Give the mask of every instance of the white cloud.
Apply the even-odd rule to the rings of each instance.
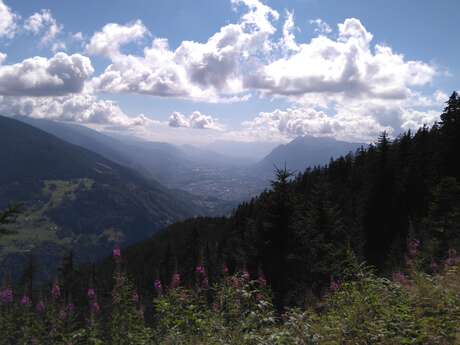
[[[87,48],[88,52],[110,57],[112,61],[103,74],[94,79],[94,84],[97,89],[110,92],[123,92],[138,93],[159,96],[185,98],[194,100],[211,101],[233,100],[241,98],[245,100],[242,77],[258,55],[268,53],[274,46],[267,38],[276,31],[270,20],[278,18],[278,13],[257,0],[233,1],[231,3],[246,5],[247,10],[238,24],[230,24],[223,27],[204,43],[184,40],[174,51],[169,47],[168,40],[163,38],[154,39],[151,46],[145,48],[143,56],[126,55],[120,52],[121,45],[143,36],[146,30],[140,30],[143,26],[139,21],[133,25],[121,26],[117,24],[107,24],[102,31],[95,34]]]
[[[367,102],[353,101],[346,101],[325,109],[316,109],[307,105],[300,105],[282,110],[278,109],[271,112],[262,112],[252,120],[243,123],[243,132],[247,136],[263,140],[289,140],[302,135],[306,135],[332,137],[347,141],[372,142],[381,132],[385,131],[391,135],[396,135],[408,129],[416,129],[424,125],[430,125],[439,119],[440,108],[434,110],[425,106],[419,107],[419,103],[406,101],[390,102],[383,100],[372,100]],[[436,99],[437,93],[425,100],[432,106],[439,103]]]
[[[207,129],[221,130],[223,127],[218,120],[210,116],[203,114],[198,111],[193,111],[188,117],[179,112],[173,112],[169,119],[169,126],[178,128],[180,127],[184,128]]]
[[[295,35],[293,31],[295,30],[295,26],[293,13],[287,11],[286,14],[286,18],[285,22],[283,26],[283,32],[282,47],[283,47],[288,50],[292,50],[295,51],[299,50],[299,47],[295,39]]]
[[[83,89],[85,81],[89,78],[94,71],[90,60],[86,57],[79,54],[68,55],[65,53],[58,53],[49,59],[42,57],[34,57],[12,65],[0,65],[0,95],[13,96],[56,96],[81,92]]]
[[[406,61],[403,55],[394,53],[390,47],[378,45],[373,50],[370,45],[372,34],[367,31],[358,19],[351,18],[339,25],[339,35],[337,41],[324,36],[318,36],[309,43],[301,44],[298,52],[276,60],[267,65],[262,66],[246,79],[246,87],[259,90],[267,95],[279,95],[299,98],[303,96],[313,94],[329,99],[333,97],[371,99],[403,99],[412,95],[411,87],[423,85],[431,82],[436,72],[434,67],[420,61]]]
[[[0,65],[2,65],[2,63],[6,60],[7,56],[7,54],[0,52]]]
[[[139,19],[133,23],[125,26],[114,23],[110,23],[104,26],[101,32],[98,32],[94,34],[86,48],[88,53],[94,55],[100,55],[114,59],[120,58],[122,55],[120,51],[120,47],[130,42],[136,41],[144,37],[149,32]]]
[[[318,18],[317,19],[311,20],[310,19],[310,24],[314,25],[315,27],[314,31],[317,33],[324,35],[326,35],[332,32],[332,28],[325,22],[322,19]]]
[[[43,9],[39,12],[37,12],[32,15],[25,21],[24,28],[26,31],[30,32],[35,35],[44,33],[39,43],[43,46],[54,43],[55,39],[59,35],[63,28],[56,20],[52,15],[51,11],[47,9]],[[61,48],[66,46],[62,42],[58,42]]]
[[[9,38],[13,38],[15,34],[17,27],[17,23],[19,16],[12,11],[2,0],[0,0],[0,38],[4,37]]]
[[[0,96],[0,113],[9,116],[18,115],[36,118],[43,118],[64,121],[68,121],[88,124],[113,125],[125,127],[134,126],[142,126],[146,124],[150,121],[145,116],[141,115],[135,117],[131,117],[125,114],[115,102],[107,100],[101,100],[90,94],[79,94],[57,97],[26,97]]]

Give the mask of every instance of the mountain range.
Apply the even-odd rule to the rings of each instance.
[[[12,230],[21,230],[17,235],[6,236],[0,239],[1,256],[7,260],[22,260],[18,253],[29,255],[31,253],[52,263],[51,257],[62,257],[62,251],[72,249],[77,253],[76,258],[80,260],[89,260],[104,254],[112,241],[122,241],[126,243],[132,243],[148,237],[156,231],[178,220],[211,213],[200,199],[185,192],[169,189],[152,179],[148,179],[135,171],[79,146],[69,143],[32,126],[10,118],[0,117],[0,163],[0,209],[6,208],[9,203],[22,202],[22,213]]]
[[[287,144],[278,146],[256,163],[247,156],[229,156],[213,151],[212,147],[178,146],[166,143],[145,141],[130,137],[116,137],[79,125],[25,117],[0,117],[0,159],[2,166],[0,173],[0,210],[12,202],[23,202],[21,215],[12,230],[20,230],[17,235],[9,235],[0,239],[0,260],[3,264],[12,263],[23,264],[30,255],[38,256],[51,275],[56,269],[59,256],[72,249],[78,262],[92,260],[105,255],[115,240],[130,244],[147,238],[160,229],[180,220],[200,216],[228,215],[239,202],[250,199],[268,187],[275,166],[301,171],[309,166],[324,164],[331,158],[356,149],[361,144],[351,144],[323,138],[300,137]],[[256,152],[261,152],[269,146],[254,143]],[[252,145],[245,142],[244,146],[248,151]]]

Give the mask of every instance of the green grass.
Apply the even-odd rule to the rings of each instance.
[[[75,200],[77,191],[80,187],[84,190],[90,190],[94,184],[94,180],[83,178],[85,179],[63,180],[47,180],[43,182],[43,186],[40,198],[43,202],[38,202],[33,206],[26,209],[19,216],[16,223],[8,227],[8,230],[14,231],[14,233],[0,237],[0,258],[9,254],[30,252],[33,248],[42,244],[51,242],[60,246],[67,247],[76,240],[75,236],[68,236],[60,239],[57,234],[58,227],[50,218],[46,216],[46,212],[52,209],[58,208],[66,200]]]

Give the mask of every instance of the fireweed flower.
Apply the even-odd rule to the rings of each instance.
[[[70,314],[72,314],[73,313],[75,309],[75,305],[73,303],[69,303],[66,308],[66,311]]]
[[[245,281],[249,281],[250,279],[250,275],[248,271],[246,270],[245,269],[242,273],[242,277]]]
[[[175,289],[180,286],[181,280],[180,274],[176,272],[176,273],[173,274],[171,281],[171,288],[174,289]]]
[[[336,280],[334,280],[331,276],[330,286],[329,288],[331,292],[336,292],[340,287],[340,282]]]
[[[404,273],[400,272],[394,272],[392,276],[394,281],[397,282],[403,286],[407,287],[410,286],[410,282],[409,281],[405,275]]]
[[[31,301],[29,297],[25,294],[24,294],[20,301],[21,306],[27,307],[31,305]]]
[[[259,286],[264,287],[268,286],[267,285],[267,282],[265,277],[263,273],[261,273],[263,272],[259,273],[259,276],[257,281],[258,281]]]
[[[100,311],[100,307],[97,301],[93,301],[90,306],[91,312],[94,314],[98,314]]]
[[[433,273],[434,272],[438,272],[439,268],[439,266],[436,262],[436,261],[433,260],[430,265],[430,267]]]
[[[223,270],[223,274],[226,275],[229,273],[229,270],[227,265],[224,265]]]
[[[206,273],[205,268],[201,265],[200,265],[196,267],[196,273],[197,273],[201,275],[205,275]]]
[[[161,281],[158,279],[157,278],[154,282],[154,287],[158,295],[161,295],[163,291],[163,289]]]
[[[96,297],[96,293],[94,289],[95,288],[89,288],[87,292],[87,297],[91,300],[95,298]]]
[[[121,250],[119,244],[116,244],[114,248],[112,253],[113,259],[117,262],[119,262],[121,259]]]
[[[59,299],[59,298],[61,294],[59,283],[57,279],[56,279],[53,284],[51,291],[51,293],[52,297],[56,300]]]
[[[205,290],[207,290],[209,287],[209,281],[207,276],[206,276],[202,279],[201,284],[201,286],[200,287]]]
[[[12,303],[13,299],[13,290],[9,287],[7,287],[0,290],[0,302],[3,304],[8,304]]]
[[[409,255],[413,258],[417,256],[420,244],[420,241],[416,239],[413,239],[409,241],[408,246],[408,251]]]
[[[36,308],[37,313],[39,313],[39,314],[43,313],[45,309],[45,305],[43,301],[39,301],[36,305],[35,310]]]

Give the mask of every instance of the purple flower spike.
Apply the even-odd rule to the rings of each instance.
[[[336,280],[332,279],[331,278],[330,287],[330,291],[333,292],[337,292],[335,291],[339,290],[340,286],[340,282]]]
[[[113,250],[113,259],[118,262],[121,258],[121,250],[119,244],[116,244]]]
[[[51,293],[52,297],[56,300],[60,298],[61,294],[59,283],[57,279],[56,279],[53,284],[51,291]]]
[[[43,313],[45,309],[45,305],[43,301],[39,301],[36,305],[36,310],[39,314]]]
[[[98,314],[100,311],[100,307],[97,301],[95,301],[91,303],[91,312],[95,314]]]
[[[396,283],[397,282],[403,286],[408,287],[410,286],[410,283],[405,274],[401,272],[396,272],[394,273],[393,274],[393,279]]]
[[[23,295],[23,296],[20,301],[21,306],[27,307],[31,305],[31,301],[29,297],[27,295]]]
[[[96,293],[94,289],[95,288],[89,288],[87,292],[87,295],[88,299],[92,300],[96,297]]]
[[[13,290],[9,287],[7,287],[0,290],[0,302],[3,304],[9,304],[13,302]]]
[[[267,285],[267,281],[263,273],[260,273],[258,279],[258,284],[262,287],[266,287]]]
[[[135,291],[134,293],[133,291],[132,299],[134,303],[138,303],[139,301],[139,294]]]
[[[157,294],[161,295],[163,291],[163,289],[161,281],[158,279],[157,278],[154,282],[154,287],[157,293]]]
[[[181,280],[180,274],[176,272],[176,273],[173,274],[171,282],[171,288],[174,289],[175,289],[180,286]]]
[[[413,258],[417,256],[418,254],[419,249],[420,245],[420,241],[416,239],[413,239],[409,241],[408,246],[408,251],[409,255]]]
[[[244,270],[242,274],[242,278],[246,281],[249,281],[250,279],[250,275],[248,271],[246,270]]]
[[[69,314],[72,314],[75,310],[75,305],[72,303],[70,303],[68,304],[66,309]]]
[[[209,282],[208,277],[204,277],[201,282],[201,288],[205,290],[209,289]]]

